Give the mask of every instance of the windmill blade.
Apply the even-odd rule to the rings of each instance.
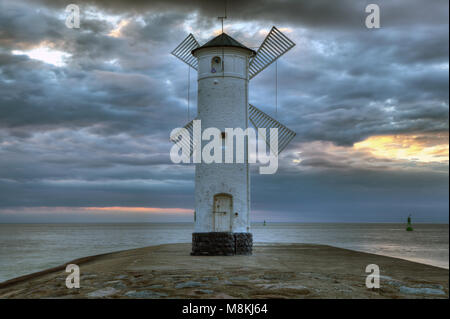
[[[265,113],[249,103],[248,108],[250,121],[255,128],[255,129],[260,128],[271,129],[269,128],[278,128],[278,154],[280,154],[286,147],[289,143],[296,135],[296,133],[285,126]],[[269,141],[273,137],[270,135],[270,139],[265,136],[266,143],[270,147]],[[270,129],[268,133],[270,134]]]
[[[182,138],[180,140],[181,133],[181,129],[176,132],[172,135],[169,138],[171,142],[175,143],[179,143],[181,147],[190,149],[190,153],[189,156],[191,157],[193,153],[194,149],[193,132],[193,122],[196,119],[192,120],[183,127],[185,129],[188,131],[190,138],[189,142]]]
[[[200,46],[199,45],[199,44],[192,34],[190,34],[170,53],[181,60],[196,70],[197,70],[198,66],[198,62],[196,58],[192,55],[191,51]]]
[[[251,79],[261,72],[285,53],[295,46],[295,43],[288,38],[274,26],[273,26],[271,30],[257,51],[257,53],[251,61],[249,65],[249,78]]]

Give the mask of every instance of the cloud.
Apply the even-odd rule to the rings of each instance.
[[[346,146],[337,146],[329,142],[316,141],[296,144],[295,151],[284,157],[284,167],[290,167],[289,171],[294,171],[292,165],[301,170],[336,170],[345,171],[360,170],[391,171],[448,172],[448,156],[449,152],[448,141],[448,134],[437,135],[432,133],[424,135],[401,135],[373,136],[361,142],[357,143],[352,147]]]
[[[168,137],[171,130],[187,123],[187,66],[169,54],[191,31],[202,43],[210,38],[219,27],[217,16],[222,14],[223,1],[78,1],[82,13],[80,30],[65,28],[65,1],[44,0],[32,2],[4,1],[0,13],[0,207],[172,207],[174,203],[185,209],[193,208],[194,167],[171,165],[168,154],[171,146]],[[297,45],[278,61],[278,91],[275,92],[275,70],[272,65],[250,82],[250,102],[270,114],[275,114],[275,93],[278,101],[277,119],[297,132],[297,136],[285,152],[281,168],[276,177],[255,177],[253,201],[260,212],[267,207],[293,213],[298,202],[295,194],[305,192],[311,196],[307,210],[325,214],[327,205],[313,207],[313,201],[340,201],[343,210],[357,211],[352,205],[355,186],[368,190],[362,197],[369,201],[382,202],[381,184],[388,195],[383,207],[394,207],[396,194],[406,203],[408,197],[399,185],[405,186],[415,206],[420,206],[416,198],[421,198],[425,208],[442,213],[449,196],[437,190],[429,198],[417,196],[423,192],[423,180],[432,191],[443,187],[448,176],[448,163],[419,162],[409,157],[397,159],[385,142],[382,148],[391,152],[389,156],[381,156],[374,146],[378,136],[415,137],[402,141],[428,150],[426,155],[441,158],[446,152],[432,147],[448,142],[448,2],[436,1],[425,4],[420,1],[380,1],[382,29],[370,31],[364,27],[366,1],[314,1],[228,1],[229,18],[224,25],[228,33],[246,45],[258,46],[273,23],[289,30],[288,35]],[[38,49],[67,56],[62,63],[52,63],[28,53]],[[195,113],[197,87],[194,71],[191,75],[190,96],[191,115]],[[273,190],[279,199],[267,195],[267,190]],[[342,188],[342,200],[338,198],[339,191],[332,187]],[[375,176],[373,172],[380,172],[385,179]]]
[[[227,13],[230,19],[247,21],[252,20],[282,23],[290,23],[320,28],[328,28],[332,26],[353,27],[362,23],[366,17],[365,9],[366,5],[373,2],[362,1],[344,0],[337,2],[332,2],[324,0],[306,1],[287,1],[253,0],[247,1],[227,0]],[[168,11],[189,12],[194,11],[206,19],[216,18],[224,13],[224,2],[220,0],[216,1],[188,0],[154,0],[150,1],[142,0],[111,0],[107,1],[101,0],[82,0],[77,2],[83,6],[93,6],[111,13],[121,14],[128,13],[164,12]],[[424,4],[419,0],[405,0],[399,1],[379,0],[375,2],[381,7],[382,18],[387,25],[399,25],[409,24],[413,21],[419,24],[434,24],[449,18],[444,9],[449,4],[444,0],[436,0],[429,4],[426,11],[420,10]],[[65,1],[57,0],[39,0],[43,4],[60,9],[67,5]]]

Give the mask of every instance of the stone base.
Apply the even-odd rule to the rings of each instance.
[[[231,256],[232,255],[251,255],[252,251],[253,241],[251,233],[242,233],[220,232],[210,232],[206,233],[192,233],[192,250],[191,255],[204,255],[208,256],[219,255]]]

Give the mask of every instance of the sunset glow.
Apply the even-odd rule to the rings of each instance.
[[[354,144],[354,150],[366,151],[372,154],[376,157],[388,158],[398,160],[404,160],[422,162],[427,163],[431,162],[448,163],[449,159],[449,152],[448,135],[428,135],[401,135],[379,136],[373,136],[361,142]]]
[[[122,36],[122,28],[126,27],[129,23],[131,21],[127,20],[121,20],[118,24],[116,28],[111,31],[108,35],[115,38],[118,38]]]
[[[192,213],[192,210],[188,209],[180,208],[170,208],[148,207],[87,207],[83,210],[94,211],[114,212],[133,213],[166,213],[173,214],[180,213],[184,214],[188,213]]]

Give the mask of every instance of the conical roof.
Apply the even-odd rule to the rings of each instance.
[[[236,47],[248,50],[248,51],[252,52],[253,56],[256,52],[240,43],[225,33],[223,33],[209,41],[203,45],[191,51],[194,55],[196,51],[203,48],[214,47]]]

